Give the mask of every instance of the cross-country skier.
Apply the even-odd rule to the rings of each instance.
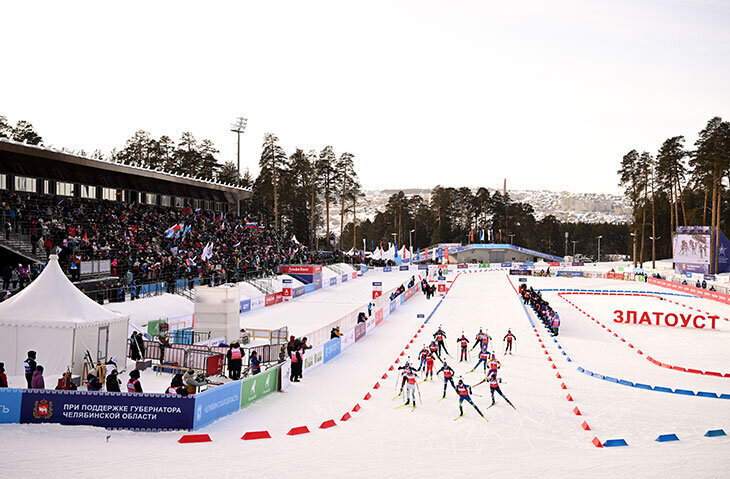
[[[424,381],[430,376],[432,381],[433,379],[434,355],[430,353],[429,353],[426,358],[426,369],[424,377]]]
[[[478,345],[481,346],[483,340],[486,335],[483,331],[482,327],[479,331],[475,338],[475,342],[471,349],[472,350],[478,346]]]
[[[509,352],[510,356],[512,353],[512,344],[513,340],[516,341],[516,336],[512,333],[510,329],[508,329],[508,331],[504,338],[503,337],[503,342],[506,341],[506,344],[505,355]]]
[[[401,371],[401,375],[402,379],[400,389],[399,395],[402,394],[404,386],[405,386],[407,380],[406,377],[407,372],[413,369],[410,364],[409,359],[407,359],[404,365],[400,367],[398,367],[398,370]]]
[[[438,353],[439,351],[438,357],[440,358],[441,349],[443,348],[447,355],[449,355],[448,351],[445,345],[444,340],[446,337],[446,335],[440,325],[438,330],[433,335],[436,340],[438,344]]]
[[[496,378],[498,368],[502,367],[501,366],[501,363],[496,359],[496,355],[492,354],[490,359],[487,364],[489,368],[489,372],[488,370],[487,375],[488,378],[492,376]]]
[[[420,371],[424,366],[426,362],[426,359],[429,354],[429,350],[424,343],[422,350],[418,353],[418,358],[420,362],[418,369]]]
[[[502,396],[507,403],[511,406],[516,409],[509,399],[503,394],[500,388],[498,380],[495,373],[494,375],[490,376],[489,380],[491,396],[492,400],[490,407],[495,405],[495,399],[494,395],[496,391],[501,397]]]
[[[464,415],[462,403],[465,400],[471,404],[482,418],[486,419],[483,414],[471,399],[470,395],[472,391],[470,386],[464,383],[462,378],[459,379],[456,389],[459,396],[459,405],[460,415],[456,419],[460,418]]]
[[[460,362],[465,361],[467,361],[467,355],[468,351],[467,349],[469,341],[465,336],[463,330],[461,336],[457,341],[461,348],[460,358]]]
[[[490,354],[487,348],[487,344],[488,343],[484,342],[480,351],[478,363],[474,367],[470,372],[475,371],[479,365],[483,363],[483,367],[486,374],[488,359],[489,361]]]
[[[437,375],[443,372],[444,386],[444,391],[442,399],[446,397],[446,392],[448,383],[450,383],[452,387],[456,392],[457,390],[453,380],[454,370],[444,362],[442,367],[437,371]]]
[[[441,358],[439,352],[439,348],[435,340],[431,342],[429,346],[429,352],[435,355],[441,360]]]
[[[405,405],[409,405],[412,400],[412,407],[415,408],[416,406],[415,392],[416,386],[416,382],[417,378],[416,373],[413,369],[409,367],[404,372],[404,378],[407,382],[406,389],[406,401]]]

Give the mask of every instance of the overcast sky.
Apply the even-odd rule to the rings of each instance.
[[[712,115],[730,118],[730,1],[587,1],[342,1],[267,0],[228,2],[61,2],[2,2],[2,41],[4,45],[0,83],[0,113],[13,121],[29,119],[47,144],[91,151],[120,147],[138,128],[177,139],[183,130],[214,141],[223,160],[236,160],[235,135],[227,130],[236,116],[245,115],[250,124],[242,140],[242,164],[256,172],[264,132],[277,133],[287,153],[332,145],[338,154],[346,150],[356,155],[356,167],[365,189],[447,186],[500,186],[505,177],[510,188],[618,193],[616,172],[622,155],[633,148],[655,152],[666,137],[685,134],[691,144]]]

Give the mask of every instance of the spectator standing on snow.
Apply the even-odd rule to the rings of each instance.
[[[130,378],[127,384],[127,393],[142,393],[143,391],[141,383],[139,380],[140,374],[138,370],[134,370],[129,373]]]
[[[31,388],[34,389],[45,389],[43,373],[44,368],[42,366],[38,365],[35,370],[33,374]]]
[[[8,386],[7,376],[5,372],[4,363],[0,362],[0,388],[7,388]]]
[[[134,331],[130,337],[130,358],[134,361],[139,361],[141,358],[138,345],[137,338],[138,332]]]
[[[136,340],[138,347],[140,356],[140,360],[144,360],[145,358],[145,350],[144,337],[142,333],[137,333]]]
[[[107,375],[106,382],[106,390],[109,392],[121,392],[120,388],[121,382],[118,378],[118,372],[115,368]]]
[[[233,380],[237,380],[241,378],[242,361],[245,354],[243,350],[238,342],[233,342],[230,346],[228,351],[226,355],[227,356],[228,364],[229,378]]]
[[[27,384],[27,388],[30,389],[32,388],[33,375],[36,370],[37,365],[36,360],[36,352],[31,350],[32,351],[28,351],[28,356],[24,363],[25,376]]]
[[[250,357],[249,364],[252,375],[260,374],[261,370],[261,363],[260,359],[259,359],[256,351],[255,350],[251,352]]]

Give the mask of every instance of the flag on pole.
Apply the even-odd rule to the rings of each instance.
[[[175,224],[166,230],[164,234],[166,238],[171,238],[177,232],[181,229],[181,224]]]
[[[472,230],[474,229],[470,230],[470,242],[473,243],[474,239],[474,230]]]

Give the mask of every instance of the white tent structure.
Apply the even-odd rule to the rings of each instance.
[[[62,272],[56,255],[51,255],[48,264],[36,280],[19,293],[0,304],[0,361],[4,362],[8,375],[20,375],[24,373],[24,361],[29,350],[36,351],[38,364],[43,366],[48,377],[72,367],[74,374],[81,374],[84,356],[87,349],[95,360],[105,360],[113,355],[123,359],[126,355],[126,343],[128,328],[128,316],[111,311],[94,302],[75,287]]]

